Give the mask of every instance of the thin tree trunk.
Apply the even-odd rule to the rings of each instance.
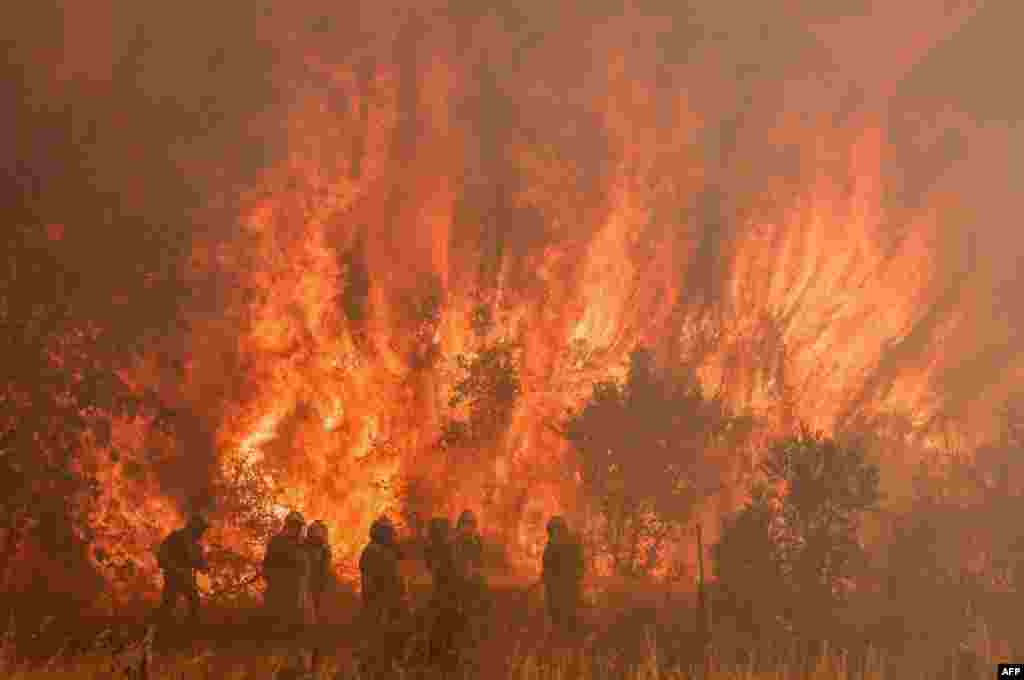
[[[696,627],[699,644],[701,648],[702,670],[702,677],[708,677],[709,650],[710,638],[706,613],[706,602],[702,531],[702,525],[698,522],[696,530],[698,568],[698,588],[697,616]]]
[[[15,513],[12,517],[10,522],[7,528],[3,548],[0,552],[0,592],[6,592],[8,586],[10,569],[15,557],[20,540],[22,532],[21,528],[20,513]]]
[[[635,509],[631,511],[631,532],[628,564],[629,570],[631,575],[635,575],[639,565],[640,557],[639,552],[642,528],[642,521],[639,511]]]

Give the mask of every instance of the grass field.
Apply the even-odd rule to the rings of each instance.
[[[472,654],[464,677],[518,680],[650,680],[664,679],[755,680],[810,678],[828,680],[940,677],[951,680],[993,676],[994,665],[978,669],[976,676],[941,663],[934,650],[919,650],[920,657],[896,658],[871,649],[855,663],[846,652],[827,649],[812,662],[795,647],[779,651],[769,660],[765,649],[745,649],[746,654],[737,655],[738,642],[719,633],[706,654],[694,645],[692,610],[686,600],[655,608],[639,602],[628,608],[589,609],[585,634],[570,640],[556,638],[548,629],[540,601],[516,589],[495,591],[494,604],[483,639]],[[189,627],[181,625],[161,629],[147,645],[147,628],[140,616],[90,620],[71,616],[29,626],[30,615],[5,635],[0,677],[15,680],[127,678],[157,680],[275,679],[301,653],[294,637],[272,634],[254,616],[254,609],[243,607],[207,611],[204,625]],[[319,647],[320,659],[315,677],[319,680],[353,680],[368,677],[360,673],[358,661],[366,633],[354,618],[356,609],[350,599],[336,604],[331,622],[305,631],[302,644]],[[409,660],[397,664],[391,677],[433,679],[443,675]],[[423,637],[422,628],[410,623],[411,632],[404,657],[415,658],[410,652]],[[145,659],[146,675],[139,673]]]

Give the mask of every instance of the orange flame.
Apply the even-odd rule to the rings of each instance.
[[[585,399],[594,380],[623,376],[628,354],[638,344],[656,344],[693,363],[704,386],[739,411],[758,415],[773,434],[800,420],[827,431],[857,416],[899,416],[926,426],[942,406],[934,390],[939,347],[961,320],[949,313],[923,348],[906,351],[937,294],[936,214],[921,213],[895,238],[884,206],[882,161],[884,118],[864,116],[847,128],[784,117],[771,132],[771,144],[798,152],[799,177],[746,177],[742,169],[709,167],[696,141],[706,123],[682,95],[667,97],[644,75],[646,51],[623,44],[622,31],[596,30],[593,49],[603,60],[579,86],[587,105],[563,102],[541,78],[528,89],[521,129],[503,132],[498,159],[481,160],[479,133],[463,123],[462,114],[483,87],[472,65],[508,47],[487,20],[481,20],[471,56],[455,54],[454,27],[441,25],[419,41],[415,57],[390,58],[387,36],[358,59],[300,45],[302,74],[286,82],[294,96],[286,124],[289,154],[242,197],[243,212],[236,231],[195,245],[195,274],[215,273],[232,283],[219,319],[194,314],[185,402],[201,407],[215,376],[238,378],[215,422],[218,460],[226,470],[239,463],[257,468],[277,494],[265,503],[279,517],[291,507],[327,521],[341,563],[352,564],[375,515],[401,510],[401,482],[407,475],[443,470],[448,464],[436,447],[459,374],[453,358],[475,355],[498,340],[512,340],[520,348],[522,392],[503,432],[459,467],[437,508],[448,513],[469,505],[506,542],[521,569],[534,569],[546,515],[576,509],[575,481],[563,474],[569,451],[550,425]],[[702,250],[708,233],[695,206],[717,174],[734,180],[745,196],[721,199],[730,223],[717,238],[715,259]],[[566,124],[563,141],[546,144],[530,132],[530,115],[553,128],[555,119],[582,120],[594,111],[609,156],[588,167],[585,122]],[[479,189],[505,180],[480,176],[491,164],[516,177],[470,219],[459,213]],[[711,262],[714,293],[685,287],[690,275]],[[166,525],[178,517],[156,501],[136,508]],[[480,332],[472,319],[482,305],[493,310],[493,326]],[[480,221],[481,242],[463,243],[465,219]],[[414,150],[396,149],[411,128]],[[524,214],[543,222],[537,237]]]

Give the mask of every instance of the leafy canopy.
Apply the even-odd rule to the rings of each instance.
[[[625,382],[604,381],[594,385],[590,399],[578,410],[569,414],[563,433],[574,448],[584,493],[597,507],[603,526],[598,539],[618,572],[630,574],[648,573],[655,565],[658,552],[671,533],[687,521],[698,502],[718,490],[719,476],[706,450],[736,432],[739,421],[731,416],[720,401],[706,398],[696,380],[682,371],[657,371],[651,353],[641,348],[633,353]]]
[[[802,427],[796,435],[777,441],[769,449],[761,468],[765,478],[752,485],[751,500],[737,515],[724,521],[722,539],[714,551],[717,575],[726,599],[747,612],[751,623],[781,616],[804,627],[819,626],[844,599],[852,579],[863,565],[865,554],[858,537],[864,513],[877,509],[881,498],[879,489],[880,477],[878,467],[868,461],[864,447],[855,443],[838,441]]]

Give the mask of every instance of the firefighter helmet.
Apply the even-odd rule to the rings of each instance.
[[[477,525],[477,519],[475,513],[470,510],[466,510],[461,513],[457,523],[458,528],[463,528],[463,527],[476,529]]]
[[[307,535],[311,538],[318,540],[324,543],[327,543],[328,537],[328,529],[326,524],[321,520],[317,520],[310,525],[307,531]]]
[[[563,516],[557,515],[550,519],[547,525],[547,531],[549,535],[553,535],[557,532],[561,532],[563,533],[569,529]]]
[[[376,542],[385,543],[393,542],[395,535],[395,528],[391,520],[386,516],[382,516],[373,522],[370,528],[370,538]]]

